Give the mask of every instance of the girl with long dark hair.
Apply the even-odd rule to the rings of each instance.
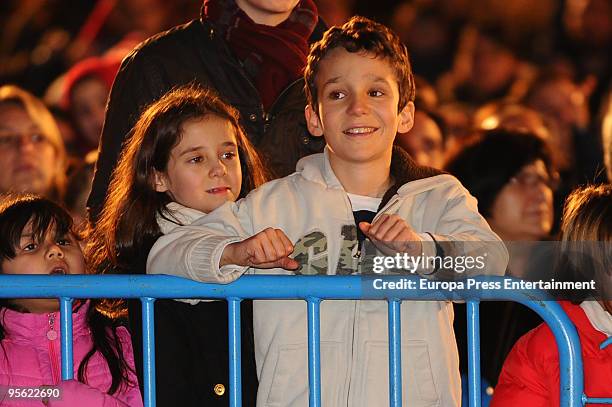
[[[189,217],[202,217],[227,201],[235,201],[266,181],[266,172],[238,121],[238,113],[211,91],[187,85],[171,91],[152,104],[143,112],[126,144],[110,185],[108,198],[88,242],[87,253],[96,272],[113,273],[145,274],[148,254],[156,240],[173,228],[188,223]],[[156,300],[155,306],[157,406],[174,406],[229,405],[229,365],[227,317],[227,304],[223,301],[194,300]],[[243,347],[242,351],[243,399],[246,405],[254,405],[257,386],[253,348],[252,317],[252,301],[242,301]],[[128,311],[138,372],[141,378],[142,343],[141,306],[138,300],[128,301]],[[182,262],[177,259],[168,266],[167,274],[175,274],[172,269],[181,267]]]
[[[59,304],[57,299],[0,299],[0,388],[5,389],[0,394],[0,404],[4,406],[40,406],[40,399],[16,398],[11,389],[24,388],[36,389],[42,386],[58,386],[57,398],[52,397],[47,400],[48,406],[90,406],[94,407],[129,406],[143,406],[134,371],[132,348],[128,331],[106,313],[102,312],[99,301],[75,301],[73,308],[73,334],[74,380],[61,381],[60,369]],[[3,198],[0,202],[0,273],[5,274],[50,274],[59,275],[84,274],[86,266],[77,237],[72,231],[72,219],[66,211],[50,200],[32,195],[16,195]]]

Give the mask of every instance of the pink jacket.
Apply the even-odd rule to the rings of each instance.
[[[38,387],[44,385],[59,386],[61,390],[61,399],[49,399],[48,407],[74,407],[78,406],[99,407],[121,407],[132,406],[139,407],[143,405],[136,377],[131,371],[129,376],[133,384],[128,389],[123,388],[111,396],[106,393],[111,383],[111,375],[105,360],[98,352],[89,360],[86,377],[88,384],[76,381],[80,362],[91,348],[92,344],[91,334],[86,322],[86,317],[89,301],[73,313],[73,340],[74,380],[61,382],[60,338],[59,333],[60,326],[59,313],[41,314],[21,313],[4,308],[0,312],[0,321],[4,327],[5,337],[1,342],[0,353],[0,405],[20,407],[43,406],[41,399],[9,399],[6,388],[23,387]],[[123,354],[130,367],[134,367],[133,354],[129,332],[121,326],[117,331],[122,344]]]

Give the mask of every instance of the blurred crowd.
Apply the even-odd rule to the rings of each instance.
[[[328,26],[341,24],[357,13],[377,20],[393,28],[407,45],[416,75],[417,101],[414,127],[409,133],[398,135],[396,143],[410,153],[417,163],[450,171],[478,199],[480,211],[503,241],[537,241],[554,239],[564,198],[578,185],[612,179],[610,161],[612,142],[612,2],[608,0],[410,0],[317,0],[320,15]],[[108,95],[123,58],[140,42],[174,26],[199,17],[201,0],[100,0],[89,2],[70,0],[8,0],[0,3],[0,134],[0,192],[15,190],[32,192],[63,201],[79,223],[86,218],[85,202],[90,188]],[[516,276],[525,275],[529,256],[524,246],[512,253],[509,270]],[[513,340],[493,352],[501,362]],[[492,369],[490,380],[495,382],[499,366]],[[514,339],[524,332],[519,330],[508,337]],[[506,316],[517,311],[503,309]]]
[[[354,14],[375,18],[397,31],[408,47],[417,79],[417,111],[414,130],[398,137],[397,143],[408,151],[418,163],[443,168],[447,159],[463,146],[475,129],[503,128],[528,131],[545,140],[550,149],[551,165],[546,169],[556,188],[554,203],[557,216],[564,198],[577,184],[605,180],[602,126],[610,107],[612,24],[612,4],[607,0],[548,0],[535,2],[519,0],[510,3],[497,0],[420,0],[408,1],[318,0],[320,15],[327,25],[341,24]],[[95,2],[26,0],[1,2],[0,83],[16,85],[42,101],[53,117],[52,123],[35,123],[40,127],[57,127],[64,147],[56,146],[56,150],[66,150],[65,170],[68,184],[59,189],[78,217],[84,215],[84,201],[93,167],[104,116],[107,97],[122,59],[138,44],[151,36],[199,16],[201,4],[198,0],[166,2],[158,0],[99,0]],[[555,230],[559,218],[553,214],[552,228],[544,234]],[[6,182],[17,182],[20,178],[12,174]],[[44,118],[29,116],[33,123]],[[33,165],[44,166],[38,157]],[[5,183],[1,190],[11,189]]]

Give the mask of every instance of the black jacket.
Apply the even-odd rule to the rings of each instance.
[[[144,108],[174,87],[191,83],[214,88],[224,100],[239,110],[242,124],[249,138],[263,156],[266,163],[276,176],[281,177],[294,172],[297,161],[304,156],[322,151],[324,146],[323,138],[314,138],[308,132],[304,116],[306,102],[303,79],[299,79],[287,87],[274,103],[269,112],[265,112],[258,92],[239,62],[232,54],[225,40],[219,36],[213,23],[205,19],[193,21],[152,37],[137,47],[123,62],[112,87],[99,149],[100,153],[88,202],[91,218],[95,220],[104,202],[109,182],[119,156],[121,147]],[[310,40],[319,40],[325,27],[320,20]]]
[[[100,145],[100,152],[88,205],[91,219],[95,221],[104,202],[109,182],[124,142],[143,109],[173,87],[191,83],[214,88],[222,98],[240,111],[242,123],[249,137],[277,176],[284,176],[294,171],[296,162],[303,156],[323,150],[323,141],[309,136],[304,118],[305,96],[301,79],[286,88],[268,112],[264,112],[258,92],[237,60],[233,57],[227,43],[219,36],[214,23],[202,19],[177,27],[153,37],[137,47],[123,62],[112,88]],[[155,304],[157,406],[229,406],[227,327],[227,303],[222,301],[202,302],[195,306],[170,300],[158,300]],[[243,406],[255,406],[257,383],[254,359],[252,324],[252,302],[242,301],[242,366]],[[138,376],[142,384],[142,336],[140,302],[132,299],[129,303],[130,322]],[[133,273],[143,273],[147,254],[142,252],[142,259],[136,260]],[[311,40],[320,39],[325,26],[319,21]]]

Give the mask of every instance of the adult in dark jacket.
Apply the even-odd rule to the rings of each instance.
[[[222,98],[240,111],[241,123],[275,175],[284,176],[294,171],[296,162],[303,156],[322,151],[323,144],[308,134],[304,117],[305,98],[302,74],[310,42],[319,40],[325,28],[319,19],[313,0],[269,1],[265,0],[205,0],[201,18],[153,37],[136,48],[123,62],[112,88],[100,144],[100,153],[89,201],[90,219],[94,224],[107,194],[108,184],[125,140],[139,116],[146,106],[174,87],[191,83],[215,89]],[[223,302],[202,302],[194,306],[170,300],[159,300],[155,302],[157,397],[157,406],[227,406],[229,402],[227,343],[225,339],[213,341],[207,333],[212,330],[227,332],[227,305]],[[257,386],[253,349],[251,301],[242,301],[242,366],[243,402],[245,406],[254,406]],[[139,301],[129,301],[129,312],[137,371],[142,384],[142,333]],[[134,259],[133,273],[143,273],[148,251],[144,250],[140,259]],[[201,353],[201,360],[191,360],[196,351]],[[220,339],[225,335],[213,335]]]
[[[306,101],[301,69],[292,76],[270,70],[282,60],[299,59],[298,52],[286,51],[291,43],[300,41],[299,35],[286,30],[277,34],[268,26],[253,23],[254,28],[248,27],[234,40],[232,29],[227,29],[230,21],[244,21],[249,18],[232,0],[205,0],[201,18],[150,38],[135,49],[123,62],[112,88],[100,144],[100,153],[88,205],[91,219],[95,220],[103,204],[111,175],[121,150],[121,146],[144,108],[172,88],[183,84],[192,83],[214,88],[224,100],[239,110],[242,124],[252,142],[264,156],[276,176],[281,177],[294,172],[297,161],[303,156],[323,151],[324,143],[308,134],[304,116]],[[313,22],[310,38],[304,38],[303,58],[304,64],[310,42],[320,39],[325,29],[324,24],[318,20],[316,8],[312,0],[301,0],[294,9],[304,10],[300,13],[293,13],[281,24],[290,26],[311,18]],[[262,51],[260,55],[253,53],[245,55],[245,50],[233,46],[234,41]],[[255,73],[260,68],[276,77],[259,79]],[[283,3],[295,5],[298,0],[287,0]],[[246,59],[241,60],[234,55],[244,54]],[[282,88],[277,87],[280,82],[288,82]],[[253,2],[237,0],[239,4]],[[257,66],[259,60],[267,63]],[[248,39],[258,35],[261,39]],[[275,50],[279,58],[273,58]],[[273,2],[262,0],[256,3]]]

